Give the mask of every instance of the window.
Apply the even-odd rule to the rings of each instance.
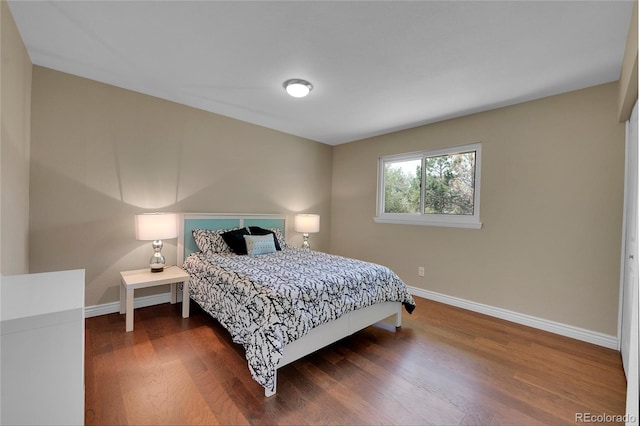
[[[481,147],[480,143],[449,148],[383,157],[379,159],[378,188],[378,207],[375,222],[472,228],[481,229],[479,210]]]

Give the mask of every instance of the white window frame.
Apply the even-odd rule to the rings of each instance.
[[[377,214],[373,220],[377,223],[383,223],[417,225],[479,229],[483,226],[480,217],[481,154],[481,143],[463,145],[433,150],[413,152],[380,157],[378,167]],[[425,158],[436,156],[459,154],[475,150],[475,164],[474,215],[456,215],[413,213],[385,213],[384,209],[385,191],[385,163],[412,160],[422,160],[421,203],[420,212],[424,212],[424,195],[425,175],[424,170]]]

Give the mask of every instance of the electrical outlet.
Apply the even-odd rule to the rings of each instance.
[[[418,269],[418,274],[420,277],[424,277],[425,273],[424,267],[420,266]]]

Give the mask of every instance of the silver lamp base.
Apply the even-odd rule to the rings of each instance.
[[[150,259],[150,266],[151,272],[163,272],[165,265],[165,258],[162,254],[161,251],[163,244],[161,240],[156,240],[152,242],[152,246],[154,250],[154,253]]]
[[[303,233],[303,241],[302,248],[305,249],[310,249],[310,245],[308,240],[309,234],[307,233]]]

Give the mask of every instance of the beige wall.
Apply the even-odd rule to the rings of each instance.
[[[22,40],[6,2],[0,2],[1,13],[0,36],[1,40],[0,103],[1,125],[0,148],[0,192],[1,196],[0,211],[0,271],[3,275],[23,274],[29,272],[28,257],[29,179],[31,107],[31,87],[32,65]]]
[[[618,105],[619,115],[619,121],[623,122],[629,120],[634,105],[635,105],[638,95],[638,2],[635,1],[628,32],[624,55],[621,68]]]
[[[619,123],[617,113],[618,89],[617,82],[334,147],[331,252],[386,264],[395,270],[410,286],[612,335],[617,335],[617,319],[623,189],[624,150],[624,125]],[[472,143],[482,142],[481,230],[475,230],[375,223],[377,159],[385,155]],[[426,267],[425,277],[417,277],[418,266]]]
[[[321,233],[313,236],[313,244],[320,249],[328,249],[330,214],[332,148],[326,145],[137,93],[36,66],[33,72],[31,167],[30,264],[32,272],[86,268],[86,305],[90,306],[118,300],[119,271],[146,267],[152,251],[150,242],[135,241],[134,214],[147,211],[267,213],[285,213],[289,215],[287,238],[293,244],[301,244],[301,236],[293,231],[293,213],[312,212],[321,214]],[[170,263],[175,264],[176,240],[168,240],[163,251]]]

